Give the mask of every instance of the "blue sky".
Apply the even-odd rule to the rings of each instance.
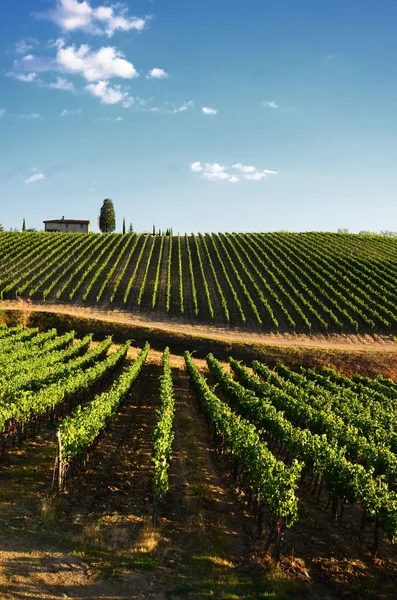
[[[64,217],[90,219],[96,231],[97,216],[104,197],[113,198],[119,230],[123,216],[137,231],[171,227],[176,231],[333,230],[343,226],[353,231],[397,230],[397,37],[397,2],[368,0],[201,0],[135,0],[122,4],[103,0],[20,0],[3,6],[0,24],[0,222],[7,228],[20,227],[24,216],[29,227],[41,228],[43,219]]]

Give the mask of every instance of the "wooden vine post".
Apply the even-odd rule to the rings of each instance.
[[[282,552],[284,543],[285,533],[286,527],[285,518],[281,517],[278,521],[276,529],[275,541],[274,552],[274,558],[277,563],[280,562]]]
[[[57,446],[57,459],[56,470],[57,492],[57,496],[62,492],[63,484],[63,480],[62,457],[62,446],[60,429],[58,428],[56,432]]]
[[[153,505],[152,522],[153,528],[157,528],[158,524],[158,499],[156,495],[157,494],[154,494],[153,499]]]

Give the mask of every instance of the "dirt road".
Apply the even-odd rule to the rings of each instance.
[[[86,318],[94,318],[100,320],[145,327],[195,336],[243,343],[262,344],[272,346],[283,346],[320,347],[347,350],[351,349],[358,350],[397,350],[397,343],[393,340],[393,336],[373,334],[331,334],[327,335],[319,334],[311,336],[299,334],[254,333],[242,330],[188,323],[172,320],[165,321],[155,320],[147,316],[117,310],[109,311],[83,306],[40,303],[25,304],[27,311],[56,313]],[[23,306],[17,301],[0,301],[0,310],[20,310]]]

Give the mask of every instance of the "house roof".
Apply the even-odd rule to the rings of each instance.
[[[90,224],[90,221],[88,220],[65,219],[53,219],[51,220],[44,220],[43,223],[57,223],[62,224],[60,223],[71,224]]]

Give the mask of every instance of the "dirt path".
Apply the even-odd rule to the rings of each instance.
[[[135,314],[117,310],[109,311],[82,306],[40,303],[30,303],[28,311],[57,313],[120,323],[152,328],[167,331],[188,334],[193,337],[205,337],[213,339],[274,346],[292,346],[349,350],[397,350],[397,345],[392,336],[375,334],[371,335],[367,334],[330,334],[326,336],[321,334],[310,336],[302,334],[281,334],[251,333],[243,330],[220,327],[203,326],[202,324],[189,324],[173,320],[161,321],[152,320],[141,314]],[[16,301],[0,301],[0,310],[21,310],[21,304]]]
[[[251,600],[268,597],[283,598],[282,591],[295,586],[281,576],[279,581],[271,581],[268,563],[261,558],[252,518],[244,509],[231,487],[223,461],[215,454],[209,429],[189,388],[188,379],[185,368],[174,368],[173,375],[176,401],[175,436],[173,448],[173,458],[170,469],[170,493],[166,503],[160,508],[160,522],[163,536],[167,542],[165,549],[165,564],[167,568],[168,598],[205,599],[215,598],[220,600],[235,599]],[[274,593],[274,589],[280,590],[280,595]]]

